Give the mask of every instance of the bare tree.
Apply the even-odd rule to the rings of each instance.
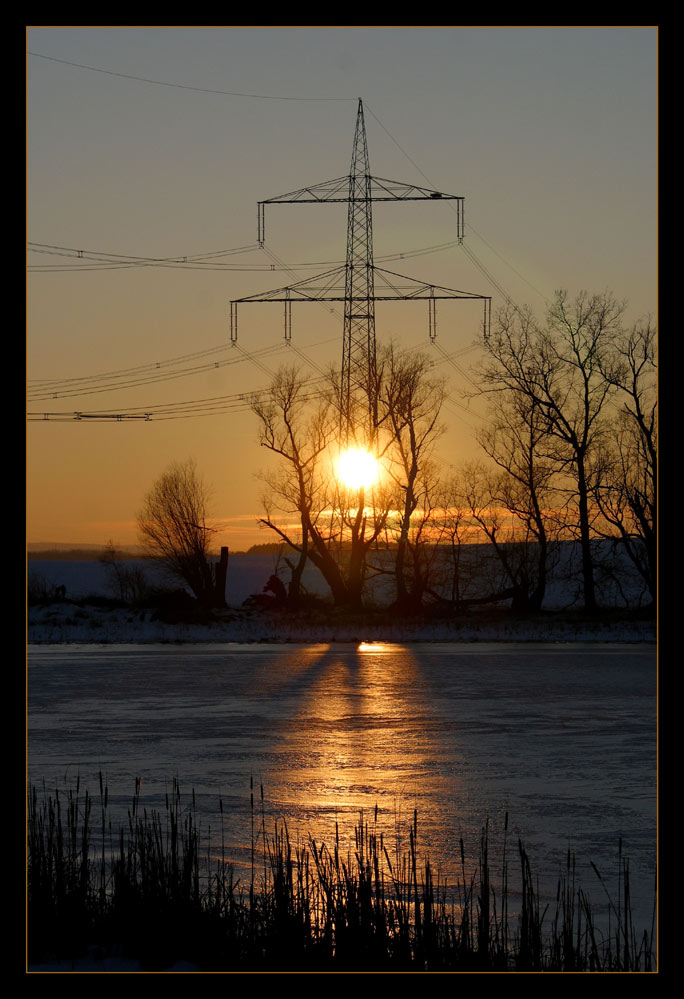
[[[266,514],[260,522],[279,535],[298,556],[297,571],[300,576],[307,559],[318,568],[328,584],[335,604],[352,608],[360,608],[367,569],[367,556],[382,534],[388,514],[387,500],[380,488],[349,488],[337,481],[333,467],[341,436],[340,390],[333,375],[326,390],[310,391],[296,369],[286,368],[279,371],[268,392],[252,398],[252,410],[259,419],[259,443],[281,458],[279,468],[263,476],[267,488],[264,497]],[[279,514],[297,515],[299,525],[294,530],[279,521]],[[370,418],[366,401],[360,403],[364,417],[349,425],[359,427]]]
[[[436,580],[441,592],[430,591],[440,600],[445,601],[458,611],[462,608],[471,582],[468,561],[465,556],[466,548],[472,540],[472,529],[470,517],[462,492],[460,478],[453,472],[441,485],[441,492],[439,510],[440,564],[442,579]]]
[[[607,429],[605,419],[610,398],[616,391],[614,381],[607,375],[614,339],[621,333],[624,305],[607,293],[591,296],[582,291],[572,302],[565,291],[559,291],[548,311],[545,325],[538,325],[530,311],[508,306],[500,312],[490,337],[485,340],[487,359],[481,371],[483,390],[503,394],[511,392],[527,399],[544,434],[539,446],[540,457],[552,461],[558,474],[563,474],[571,486],[577,513],[577,528],[581,548],[584,603],[586,610],[594,611],[597,607],[591,545],[595,512],[591,508],[592,484],[592,465]]]
[[[406,610],[418,610],[429,587],[428,569],[436,537],[431,530],[439,478],[433,458],[435,446],[445,429],[439,418],[446,395],[446,380],[431,373],[431,363],[425,355],[399,351],[391,345],[382,355],[382,377],[379,387],[380,404],[385,433],[389,435],[389,441],[385,451],[389,472],[396,489],[396,514],[391,526],[391,533],[396,539],[395,577],[397,607]]]
[[[654,605],[657,597],[657,469],[658,447],[657,378],[657,331],[650,322],[642,322],[635,325],[626,337],[617,338],[614,344],[614,360],[606,375],[618,389],[618,411],[614,437],[604,445],[598,464],[594,493],[601,512],[613,531],[617,531],[627,554],[644,580]]]
[[[549,568],[550,544],[556,533],[551,515],[555,465],[544,454],[547,425],[534,399],[523,393],[513,391],[503,396],[496,395],[491,406],[489,424],[477,434],[478,441],[485,452],[501,470],[496,487],[496,501],[512,514],[525,532],[528,555],[525,569],[520,568],[516,575],[516,584],[519,588],[518,605],[528,610],[539,610],[543,604]]]
[[[276,470],[261,474],[266,486],[263,497],[265,515],[259,521],[278,535],[298,557],[293,566],[287,598],[295,606],[299,597],[302,575],[308,558],[320,568],[329,584],[336,602],[343,601],[344,581],[336,574],[336,567],[328,557],[327,545],[330,539],[330,526],[325,513],[329,488],[330,469],[324,467],[326,455],[337,425],[335,412],[326,398],[308,390],[306,383],[295,368],[282,367],[278,372],[267,392],[253,395],[250,406],[259,420],[259,440],[261,445],[280,457],[282,462]],[[294,530],[279,520],[278,514],[297,515],[298,529]]]
[[[107,570],[110,580],[110,587],[113,593],[124,603],[134,603],[144,598],[149,590],[149,584],[142,569],[138,567],[133,567],[125,563],[122,551],[116,547],[110,538],[98,560]]]
[[[526,611],[540,609],[541,584],[545,582],[545,576],[540,580],[540,552],[537,538],[526,513],[517,512],[508,492],[515,484],[507,473],[477,461],[464,463],[460,472],[457,490],[458,505],[467,511],[467,519],[475,537],[486,538],[489,543],[476,543],[470,551],[471,559],[479,553],[479,595],[466,600],[468,604],[499,602],[510,598],[513,611]],[[482,583],[489,587],[489,592],[482,592]],[[541,567],[545,573],[545,560]]]
[[[142,509],[138,516],[138,528],[140,541],[147,554],[173,575],[187,584],[197,599],[206,606],[225,606],[225,594],[217,592],[215,574],[209,558],[209,546],[211,535],[216,532],[207,523],[208,490],[197,470],[195,460],[189,459],[184,462],[173,463],[159,478],[145,497]]]

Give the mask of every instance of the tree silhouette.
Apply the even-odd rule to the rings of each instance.
[[[189,459],[184,462],[173,463],[159,478],[145,497],[142,509],[138,516],[139,537],[146,554],[165,568],[169,573],[185,582],[199,601],[206,606],[225,605],[225,594],[216,592],[216,577],[209,559],[209,541],[215,530],[207,525],[208,490],[197,470],[195,460]]]
[[[545,324],[538,324],[530,310],[509,306],[499,312],[491,334],[484,343],[487,356],[480,373],[484,391],[526,399],[537,428],[542,432],[536,452],[541,460],[553,462],[556,472],[566,478],[577,514],[577,529],[581,548],[584,604],[590,613],[597,608],[591,540],[594,535],[594,511],[591,504],[594,468],[601,444],[610,433],[607,415],[609,400],[617,392],[613,374],[615,340],[623,335],[622,318],[625,306],[608,293],[593,295],[581,291],[572,302],[565,291],[558,291],[547,312]]]
[[[307,559],[318,568],[329,586],[335,605],[353,608],[361,608],[368,554],[384,530],[388,512],[388,493],[381,488],[350,490],[337,481],[333,467],[335,454],[340,442],[339,386],[331,374],[328,389],[313,391],[295,368],[281,368],[267,392],[252,397],[252,410],[258,418],[260,444],[281,458],[278,468],[262,475],[266,488],[263,499],[266,514],[259,521],[277,534],[299,557],[296,569],[300,577]],[[284,524],[280,514],[298,516],[298,530]]]

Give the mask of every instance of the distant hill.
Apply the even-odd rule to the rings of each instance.
[[[289,546],[282,542],[271,542],[267,543],[257,544],[251,546],[247,551],[246,554],[276,554],[280,552],[289,550]],[[233,554],[243,554],[240,552],[236,552]]]
[[[102,544],[98,545],[93,544],[43,543],[27,543],[27,558],[30,562],[34,560],[53,561],[97,561],[106,546]],[[143,551],[135,546],[119,549],[123,558],[129,559],[141,557]]]
[[[107,545],[82,544],[77,546],[68,544],[54,543],[27,543],[27,561],[82,561],[97,562]],[[144,555],[143,549],[138,546],[131,546],[125,547],[115,546],[122,560],[141,559]],[[249,554],[261,554],[273,551],[277,552],[282,546],[275,544],[271,545],[255,546],[256,551],[250,550]],[[247,554],[243,551],[230,551],[230,556]],[[208,554],[213,558],[219,558],[219,551],[213,551]]]
[[[73,550],[85,550],[101,551],[105,546],[105,544],[81,543],[69,542],[71,543],[49,542],[28,542],[27,547],[28,551],[43,551],[48,550],[52,551]]]
[[[292,554],[292,549],[284,542],[268,542],[270,543],[257,544],[253,545],[245,552],[231,552],[231,554],[272,554],[285,553]],[[342,542],[341,549],[351,549],[351,542]],[[388,546],[382,545],[383,550],[387,547],[391,549],[396,548],[396,542],[391,542]]]

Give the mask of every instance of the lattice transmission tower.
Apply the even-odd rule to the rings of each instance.
[[[346,259],[344,265],[282,288],[233,300],[230,304],[230,337],[234,344],[238,336],[238,305],[259,302],[284,302],[284,336],[288,342],[291,338],[291,302],[344,302],[344,314],[340,401],[343,438],[353,436],[352,417],[354,400],[359,394],[367,399],[372,428],[377,423],[375,305],[376,301],[426,300],[428,305],[428,331],[431,342],[436,339],[436,299],[474,299],[483,301],[483,330],[487,334],[490,320],[491,297],[425,283],[375,266],[373,256],[372,203],[447,199],[456,203],[456,236],[461,243],[464,235],[464,198],[425,188],[372,176],[370,170],[362,100],[359,98],[350,170],[350,174],[259,202],[257,210],[258,243],[262,248],[265,243],[265,204],[348,203]]]

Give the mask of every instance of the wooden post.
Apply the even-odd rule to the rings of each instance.
[[[220,552],[220,560],[216,566],[215,575],[215,607],[226,607],[226,601],[225,597],[229,550],[227,546],[222,546]]]

